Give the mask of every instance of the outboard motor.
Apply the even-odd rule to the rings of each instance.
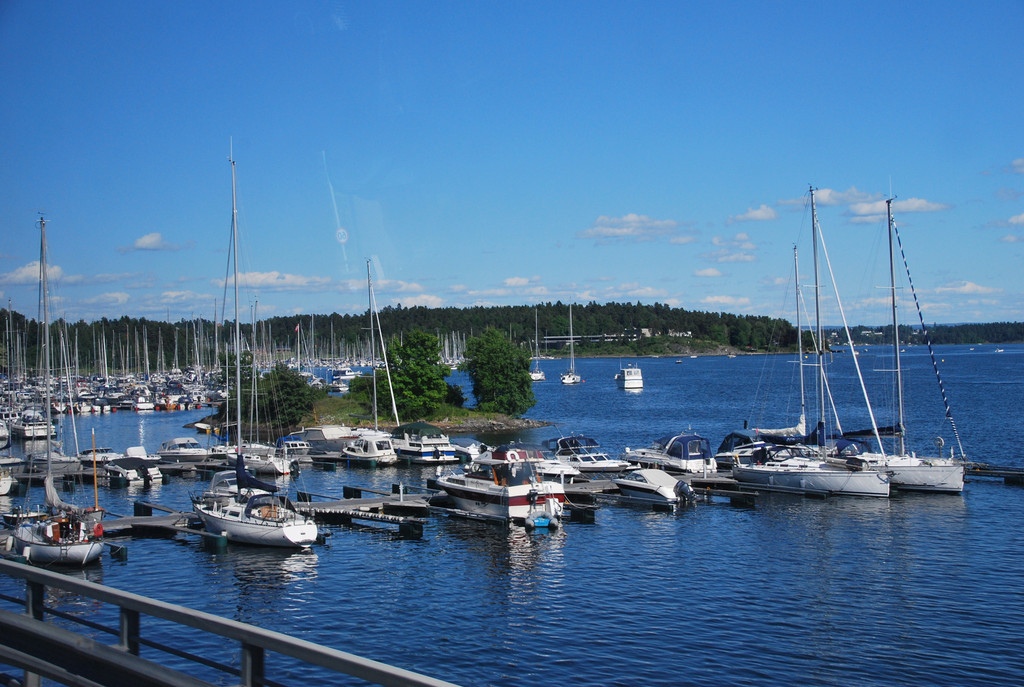
[[[690,503],[695,502],[698,497],[690,484],[683,480],[679,480],[674,487],[674,492],[680,499]]]

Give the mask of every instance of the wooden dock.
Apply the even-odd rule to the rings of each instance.
[[[985,464],[973,463],[965,466],[965,478],[988,478],[1003,479],[1005,485],[1024,486],[1024,468],[994,466]]]

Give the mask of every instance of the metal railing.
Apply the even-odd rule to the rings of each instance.
[[[444,681],[280,633],[184,607],[12,561],[0,560],[0,574],[25,581],[24,615],[0,609],[0,662],[25,670],[24,686],[39,685],[39,675],[73,685],[196,685],[209,684],[140,657],[140,647],[148,647],[236,677],[244,687],[281,685],[265,675],[267,653],[285,656],[310,665],[382,685],[438,687],[453,685]],[[239,666],[230,666],[144,637],[144,619],[160,619],[239,643]],[[46,589],[58,589],[119,608],[119,628],[112,628],[45,606]],[[77,623],[94,631],[105,632],[118,638],[115,645],[107,645],[45,621],[48,615]],[[0,599],[20,604],[22,600],[0,594]]]

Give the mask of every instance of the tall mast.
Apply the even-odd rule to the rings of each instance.
[[[374,425],[375,430],[379,429],[378,424],[377,399],[376,368],[374,363],[375,351],[375,341],[373,317],[373,300],[371,270],[371,263],[368,258],[367,263],[368,307],[370,342],[370,357],[372,380],[373,393]]]
[[[237,259],[238,249],[237,214],[235,161],[229,158],[232,172],[232,249],[233,253],[232,260],[234,271],[234,294],[235,318],[234,327],[235,331],[234,343],[236,360],[235,365],[236,393],[236,454],[241,455],[241,385],[240,334],[240,317],[238,308],[239,296]]]
[[[47,258],[45,228],[45,219],[41,217],[40,222],[41,236],[40,259],[40,280],[44,327],[42,347],[44,374],[45,406],[43,410],[47,428],[46,433],[46,451],[47,470],[49,474],[51,458],[51,409],[52,403],[50,383],[51,372],[50,363],[50,324],[48,302]]]
[[[799,278],[798,255],[798,250],[795,244],[793,249],[794,257],[794,272],[796,307],[796,321],[797,341],[798,369],[800,388],[800,406],[801,410],[800,419],[801,424],[805,423],[806,413],[806,407],[803,368],[802,332],[801,315],[801,291]]]
[[[814,190],[812,186],[809,190],[810,194],[812,221],[812,242],[815,300],[815,322],[816,354],[818,369],[818,425],[825,421],[825,391],[824,368],[824,348],[823,331],[821,321],[819,264],[818,255],[818,224],[814,199]],[[819,444],[823,438],[819,436]]]
[[[887,212],[887,224],[889,247],[890,269],[891,305],[893,329],[893,341],[896,379],[897,409],[897,455],[906,455],[904,427],[904,404],[900,349],[899,342],[896,285],[893,234],[894,225],[891,208],[892,198],[886,200]]]

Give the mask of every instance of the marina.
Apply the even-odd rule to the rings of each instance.
[[[165,478],[149,485],[99,486],[100,504],[108,510],[102,561],[71,575],[229,619],[269,627],[297,638],[458,684],[521,684],[521,675],[488,663],[486,645],[516,646],[517,666],[529,665],[534,678],[593,685],[624,681],[675,685],[682,670],[692,684],[771,680],[852,681],[867,685],[960,682],[1013,683],[1021,675],[1013,663],[992,660],[993,647],[1011,647],[1018,635],[1020,606],[998,590],[1023,581],[1013,561],[1015,533],[1001,524],[1024,515],[1024,495],[1013,482],[1024,470],[1022,456],[981,454],[988,467],[970,468],[962,495],[895,494],[886,500],[742,489],[728,475],[680,474],[697,495],[696,503],[665,507],[622,501],[608,477],[566,485],[566,512],[558,529],[535,529],[466,518],[429,505],[438,465],[400,464],[371,468],[339,461],[317,461],[280,480],[299,509],[314,518],[327,535],[304,552],[275,551],[225,543],[197,528],[189,497],[207,485],[217,463],[176,464]],[[645,389],[624,396],[612,380],[618,361],[583,359],[575,363],[584,375],[607,384],[537,386],[538,405],[527,415],[555,423],[517,436],[475,436],[491,446],[513,438],[537,445],[561,436],[593,436],[612,457],[664,435],[701,434],[714,446],[749,413],[748,380],[783,362],[778,356],[702,357],[684,371],[669,359],[644,360]],[[1010,374],[1024,357],[1024,347],[1008,346],[1001,356],[980,356],[954,347],[942,350],[948,387],[966,411],[961,423],[966,447],[986,447],[985,433],[1007,424],[1024,391]],[[182,426],[204,416],[204,410],[165,413],[112,413],[79,418],[79,432],[96,432],[104,446],[142,445],[152,452],[164,441],[189,434]],[[689,590],[688,603],[665,608],[650,603],[623,614],[579,584],[614,578]],[[914,350],[907,358],[912,419],[927,412],[928,356]],[[323,683],[320,667],[287,660],[275,669],[275,681]],[[90,469],[57,484],[66,501],[91,500]],[[952,603],[916,583],[923,569],[964,589]],[[757,628],[777,636],[771,661],[748,654],[746,637]],[[955,664],[918,653],[920,648],[940,642],[947,632],[956,632]],[[774,589],[769,606],[757,601],[758,577],[767,574],[796,581]],[[578,650],[555,647],[567,628],[584,628],[595,639]],[[696,373],[715,394],[674,405]],[[36,486],[0,499],[2,509],[42,500]],[[863,661],[859,649],[883,643],[899,648],[900,655]],[[680,635],[704,658],[696,663],[680,658],[675,648]],[[832,376],[838,393],[851,380],[840,359]],[[87,609],[69,596],[62,601],[63,611],[80,615]],[[14,582],[0,579],[3,594],[23,599]],[[467,615],[451,613],[462,602],[487,610]],[[935,627],[929,619],[938,611],[948,615],[948,627]],[[852,576],[871,581],[863,586],[841,583]],[[168,632],[157,639],[173,646],[176,635]],[[670,628],[676,639],[669,641],[656,627]],[[540,362],[556,375],[559,361]],[[410,621],[425,632],[407,632]]]

